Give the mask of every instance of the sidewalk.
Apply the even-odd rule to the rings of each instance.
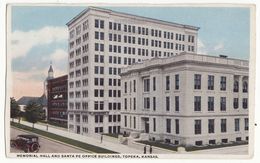
[[[144,152],[141,150],[136,149],[129,147],[129,146],[118,143],[110,142],[103,139],[102,144],[100,141],[100,137],[95,137],[97,138],[87,136],[85,135],[81,135],[73,133],[63,130],[58,129],[49,125],[48,128],[48,132],[55,134],[72,139],[74,139],[78,141],[86,143],[103,148],[114,151],[119,153],[128,154],[141,154]],[[46,129],[46,125],[40,124],[34,124],[34,128],[45,131],[47,131]],[[20,124],[22,124],[31,127],[32,127],[32,123],[26,122],[28,121],[22,121],[21,119]],[[18,122],[19,121],[15,119],[14,122]]]

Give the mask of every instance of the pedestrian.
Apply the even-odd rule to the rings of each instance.
[[[146,144],[144,147],[144,154],[146,154]]]
[[[101,142],[99,143],[102,143],[103,139],[103,135],[102,133],[100,138]]]
[[[150,154],[152,154],[152,146],[150,144]]]

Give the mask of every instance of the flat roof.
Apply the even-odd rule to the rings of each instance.
[[[198,30],[201,28],[199,27],[188,25],[177,23],[167,21],[153,18],[147,17],[131,14],[115,11],[108,9],[96,7],[93,7],[91,6],[81,12],[67,23],[66,25],[68,26],[75,22],[78,19],[86,13],[91,10],[93,10],[101,12],[105,12],[110,14],[114,14],[119,16],[122,15],[126,16],[135,17],[142,19],[146,19],[146,21],[151,21],[156,23],[157,22],[166,25],[172,26],[185,28],[194,30]]]
[[[173,57],[160,58],[156,58],[148,59],[138,63],[138,62],[126,67],[122,68],[121,75],[121,76],[125,76],[124,75],[132,72],[141,71],[145,69],[157,68],[157,67],[173,65],[177,65],[177,63],[197,63],[201,64],[201,63],[209,65],[219,65],[240,68],[248,69],[249,68],[249,64],[248,60],[237,59],[225,57],[212,56],[200,54],[196,54],[184,52],[183,52],[178,55],[172,56]]]

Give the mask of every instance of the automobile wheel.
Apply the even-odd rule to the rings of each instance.
[[[17,146],[18,145],[14,142],[11,142],[10,147],[12,148],[16,148]]]
[[[38,143],[33,143],[31,146],[31,151],[37,153],[38,152],[40,147]]]
[[[30,150],[28,146],[25,146],[24,149],[25,154],[26,153],[30,152]]]

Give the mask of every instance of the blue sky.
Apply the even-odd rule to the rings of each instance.
[[[87,7],[79,7],[75,6],[71,7],[59,6],[52,7],[14,6],[12,9],[12,48],[12,54],[8,54],[12,56],[12,69],[16,76],[14,80],[21,81],[30,80],[31,83],[38,83],[38,87],[42,86],[41,82],[46,78],[48,66],[52,59],[53,66],[56,76],[66,73],[67,69],[67,30],[66,23]],[[249,59],[249,50],[250,12],[250,8],[226,8],[220,7],[216,8],[202,7],[103,7],[113,10],[157,19],[200,27],[199,34],[199,43],[198,52],[210,55],[217,55],[222,54],[227,55],[232,58]],[[26,93],[24,90],[19,93]]]

